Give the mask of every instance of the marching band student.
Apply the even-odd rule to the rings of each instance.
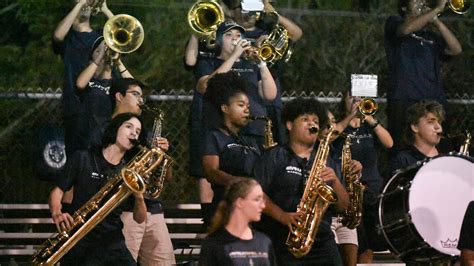
[[[458,244],[457,248],[461,251],[461,266],[474,266],[474,226],[473,228],[474,220],[474,201],[471,201],[468,206],[465,214],[461,230]]]
[[[112,120],[105,131],[102,143],[102,148],[98,149],[92,148],[87,151],[77,151],[67,162],[65,176],[50,193],[49,204],[52,217],[58,231],[70,229],[74,221],[72,216],[61,211],[61,199],[64,193],[74,186],[74,196],[71,204],[73,212],[78,210],[106,184],[108,180],[117,174],[125,164],[124,158],[127,151],[133,148],[135,142],[141,135],[141,122],[135,114],[125,113],[117,116]],[[64,256],[61,264],[68,265],[137,265],[126,246],[122,230],[123,225],[119,217],[123,208],[119,205],[100,223],[95,226],[93,230],[77,243],[71,251]],[[146,207],[142,194],[134,193],[135,204],[133,211],[133,219],[140,224],[146,220]]]
[[[435,100],[439,102],[446,108],[447,102],[443,86],[441,68],[443,62],[461,53],[463,49],[457,38],[438,16],[446,7],[447,0],[438,0],[433,8],[428,7],[426,0],[398,0],[398,7],[399,16],[390,16],[385,23],[385,47],[389,69],[390,87],[387,92],[387,106],[388,128],[395,142],[395,152],[399,151],[407,115],[406,111],[409,106],[421,100]],[[430,24],[437,29],[437,34],[429,29]]]
[[[272,76],[265,62],[252,62],[241,57],[245,51],[249,50],[251,46],[251,42],[243,38],[245,32],[244,28],[232,21],[227,21],[220,24],[216,31],[217,56],[213,58],[205,58],[199,61],[196,70],[198,79],[197,90],[201,93],[205,93],[209,79],[216,74],[227,72],[231,70],[238,73],[243,77],[246,83],[246,89],[250,104],[250,113],[254,116],[266,116],[264,101],[272,101],[276,96],[276,85]],[[265,133],[264,134],[265,121],[254,121],[244,128],[244,133],[257,139],[258,144],[263,146]],[[204,123],[207,128],[211,128],[215,126],[220,126],[215,124],[218,120],[218,112],[210,105],[208,101],[204,101],[203,111]]]
[[[203,266],[217,265],[276,265],[275,256],[270,239],[262,233],[252,229],[249,225],[250,222],[255,222],[260,220],[262,211],[265,207],[265,203],[261,186],[254,179],[243,178],[235,181],[229,186],[220,203],[209,232],[209,234],[203,241],[200,256],[199,264]]]
[[[253,167],[255,162],[261,154],[260,148],[254,139],[242,134],[242,129],[246,126],[249,121],[250,111],[250,103],[249,98],[246,93],[246,83],[244,79],[235,72],[231,72],[215,74],[209,81],[205,97],[214,107],[221,117],[219,126],[208,131],[206,135],[202,160],[204,173],[209,182],[211,183],[214,194],[211,206],[211,214],[213,216],[223,196],[226,187],[236,179],[251,176]]]
[[[391,158],[389,162],[389,178],[395,174],[396,170],[405,168],[421,160],[439,155],[439,152],[436,146],[439,144],[443,130],[441,123],[443,122],[445,114],[443,107],[441,104],[435,101],[422,101],[415,104],[407,110],[407,123],[405,127],[405,142],[410,145],[406,148],[398,153],[395,157]]]
[[[315,145],[318,139],[318,133],[309,130],[315,126],[319,131],[327,126],[327,112],[324,106],[315,99],[302,99],[298,98],[287,103],[282,110],[282,118],[288,131],[289,141],[286,145],[280,145],[266,151],[255,165],[254,172],[254,178],[259,181],[266,195],[266,206],[264,210],[265,215],[258,227],[271,238],[279,265],[300,265],[304,264],[321,265],[343,265],[331,228],[331,213],[327,212],[321,219],[313,246],[307,255],[299,259],[295,258],[288,250],[285,244],[289,231],[290,225],[297,226],[297,221],[303,218],[304,214],[296,212],[298,203],[306,199],[301,199],[316,155]],[[333,188],[338,198],[336,205],[337,209],[341,211],[347,207],[348,201],[348,195],[335,172],[333,160],[329,157],[327,162],[317,162],[327,165],[320,172],[320,177],[325,183]]]
[[[83,132],[81,120],[83,116],[83,108],[75,90],[76,79],[79,74],[88,64],[95,40],[101,36],[101,31],[93,30],[90,25],[91,10],[88,6],[88,0],[79,0],[65,17],[61,21],[56,28],[53,35],[53,49],[56,54],[60,54],[62,58],[64,66],[64,81],[62,99],[65,133],[65,144],[67,156],[71,156],[74,152],[84,146],[81,142],[80,134]],[[99,10],[109,18],[114,16],[107,6],[105,0]]]
[[[113,80],[112,73],[112,67],[114,66],[119,70],[121,78],[133,78],[130,73],[119,58],[112,63],[112,59],[106,54],[108,48],[101,36],[94,44],[92,53],[90,63],[79,75],[76,81],[77,94],[82,100],[85,109],[84,112],[85,120],[82,126],[86,130],[82,136],[85,147],[78,147],[81,149],[87,149],[91,143],[91,134],[95,129],[100,127],[110,120],[113,111],[109,97],[109,90]],[[114,51],[112,54],[117,55]]]
[[[357,264],[358,254],[358,244],[357,229],[350,229],[341,223],[342,219],[341,215],[335,215],[332,217],[331,228],[335,236],[335,240],[341,254],[343,265],[348,266],[354,266]],[[338,169],[337,169],[336,173],[340,173],[341,180],[345,186],[344,176],[342,176],[341,159],[341,151],[333,148],[335,147],[331,143],[330,154],[331,158],[335,161]],[[332,112],[328,110],[328,122],[336,128],[334,129],[341,133],[344,130],[339,131],[337,123],[335,118]],[[355,171],[363,166],[357,160],[352,160],[351,165],[352,170]]]
[[[359,161],[362,165],[362,172],[361,181],[365,186],[363,201],[363,213],[361,225],[357,229],[358,237],[359,263],[371,263],[373,260],[373,250],[384,249],[378,244],[380,237],[377,232],[378,218],[378,202],[377,197],[381,190],[383,185],[383,178],[379,172],[378,165],[377,146],[380,145],[385,149],[390,149],[393,145],[393,141],[389,132],[371,115],[361,115],[357,108],[361,103],[361,99],[349,95],[349,91],[345,91],[339,106],[341,116],[347,118],[342,120],[339,126],[348,120],[349,122],[346,127],[340,127],[345,134],[351,135],[351,148],[352,159]],[[335,149],[341,152],[344,141],[344,138],[339,138],[334,143]]]
[[[251,12],[243,12],[239,1],[228,1],[230,2],[234,2],[232,8],[233,17],[237,23],[245,28],[245,38],[255,40],[256,45],[258,46],[266,39],[277,24],[283,27],[287,30],[288,38],[288,45],[291,50],[293,45],[302,37],[303,33],[302,29],[294,22],[288,18],[278,13],[271,3],[274,1],[263,0],[264,11],[260,13],[258,20],[256,14]],[[281,119],[282,100],[281,95],[283,89],[279,77],[283,74],[286,64],[283,59],[277,61],[271,66],[270,70],[277,86],[277,93],[274,100],[265,102],[268,115],[271,119],[273,124],[272,130],[273,136],[278,143],[286,143],[286,131]]]

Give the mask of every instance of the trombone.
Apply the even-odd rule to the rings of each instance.
[[[103,31],[103,35],[105,43],[109,49],[110,49],[118,54],[113,56],[109,53],[108,57],[112,60],[117,60],[120,54],[125,54],[130,53],[136,51],[140,47],[143,42],[144,38],[144,30],[142,25],[135,17],[125,14],[120,14],[114,16],[107,21],[104,26]]]

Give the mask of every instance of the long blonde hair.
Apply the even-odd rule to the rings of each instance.
[[[222,200],[221,201],[213,218],[209,229],[207,234],[210,234],[226,226],[229,221],[230,215],[235,207],[235,203],[238,198],[245,198],[251,191],[254,187],[260,185],[256,180],[248,178],[240,178],[227,187],[226,191]]]

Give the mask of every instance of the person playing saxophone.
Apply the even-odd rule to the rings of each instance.
[[[102,148],[79,151],[68,159],[64,176],[53,189],[50,194],[49,203],[52,219],[59,232],[71,230],[75,221],[70,214],[61,212],[61,199],[64,193],[74,186],[74,196],[71,206],[73,211],[78,210],[91,198],[114,176],[120,171],[125,164],[124,158],[127,152],[135,146],[135,142],[141,136],[141,122],[135,114],[125,113],[116,116],[109,124],[104,133]],[[120,205],[99,223],[66,254],[61,261],[61,265],[137,265],[127,248],[122,230],[123,225],[120,219],[122,209]],[[133,213],[134,220],[138,223],[143,223],[146,218],[146,207],[143,195],[139,193],[134,193],[135,203]]]
[[[295,258],[285,245],[290,227],[296,227],[304,214],[296,212],[306,186],[316,153],[315,145],[318,140],[318,131],[325,128],[327,124],[327,112],[325,107],[315,99],[302,99],[298,98],[287,103],[282,110],[282,119],[288,132],[289,140],[286,145],[280,145],[268,150],[257,162],[254,168],[254,178],[259,181],[266,195],[266,205],[261,223],[257,225],[257,229],[261,230],[270,236],[277,256],[278,265],[285,265],[299,263],[315,265],[343,265],[331,228],[331,212],[326,212],[321,219],[314,242],[308,254],[301,258]],[[348,195],[336,174],[334,161],[329,157],[320,173],[320,177],[326,185],[331,186],[338,199],[335,205],[337,209],[344,210],[348,205]]]

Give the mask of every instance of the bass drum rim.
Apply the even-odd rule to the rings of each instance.
[[[424,166],[437,159],[445,157],[453,157],[466,160],[474,164],[474,158],[457,153],[448,153],[450,154],[439,155],[431,158],[427,158],[405,168],[401,169],[394,174],[385,185],[379,198],[379,228],[388,245],[390,250],[396,254],[403,261],[411,260],[418,261],[430,261],[444,259],[449,259],[457,256],[457,254],[448,254],[439,250],[428,243],[420,232],[417,224],[413,222],[412,209],[410,209],[410,202],[412,199],[412,185],[421,170]],[[388,198],[393,195],[402,197],[396,199],[403,202],[394,202],[403,205],[398,208],[404,208],[403,212],[398,215],[399,220],[387,222],[385,214],[397,215],[400,210],[391,210],[385,211],[385,203],[389,202]],[[405,237],[407,241],[406,246],[401,247],[391,240],[391,232],[399,229],[406,230],[410,233]],[[401,181],[404,186],[399,186]],[[424,257],[420,256],[420,254],[424,254]]]

